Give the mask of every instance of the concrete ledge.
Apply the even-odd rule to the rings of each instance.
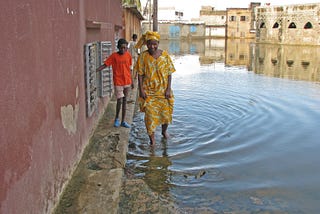
[[[82,156],[81,160],[66,187],[54,212],[55,214],[66,213],[93,213],[97,214],[104,213],[112,214],[118,212],[120,199],[120,194],[126,159],[130,130],[124,127],[114,128],[113,124],[115,116],[116,100],[112,99],[109,103],[103,116],[100,120],[89,143]],[[136,88],[131,91],[127,101],[127,114],[126,119],[131,125],[134,114],[137,92]]]
[[[119,201],[119,196],[122,183],[123,170],[119,168],[118,169],[104,170],[99,171],[91,174],[88,178],[88,182],[86,184],[82,189],[79,195],[77,204],[78,208],[77,209],[77,213],[117,213]]]

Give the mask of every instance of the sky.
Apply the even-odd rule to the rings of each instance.
[[[202,0],[158,0],[158,7],[175,6],[176,10],[184,13],[184,19],[189,20],[192,18],[199,18],[199,12],[202,6],[211,6],[218,10],[223,10],[227,8],[247,8],[250,4],[250,2],[260,2],[262,6],[269,2],[271,6],[276,5],[282,5],[299,4],[316,3],[320,3],[320,0],[260,0],[262,1],[256,0]],[[147,0],[140,0],[144,8]]]

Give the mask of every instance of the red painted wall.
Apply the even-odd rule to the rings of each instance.
[[[0,16],[0,59],[1,65],[0,92],[1,96],[0,109],[0,213],[6,214],[37,213],[50,213],[54,207],[64,187],[80,158],[85,147],[89,141],[90,135],[109,100],[105,98],[99,100],[99,110],[89,119],[86,115],[84,60],[84,45],[88,42],[102,40],[115,41],[115,25],[122,26],[122,15],[121,0],[11,0],[0,2],[1,11]],[[109,23],[110,28],[104,28],[91,30],[86,28],[86,19]],[[119,30],[118,35],[124,35]]]

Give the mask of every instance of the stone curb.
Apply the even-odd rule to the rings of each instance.
[[[115,114],[116,101],[114,99],[110,101],[104,114],[100,120],[80,161],[61,198],[58,205],[53,213],[57,214],[64,213],[81,213],[100,214],[100,213],[117,214],[120,200],[120,194],[126,161],[126,156],[128,149],[128,145],[130,129],[122,127],[115,128],[113,125]],[[127,122],[131,125],[134,114],[137,92],[137,86],[130,93],[127,103]]]

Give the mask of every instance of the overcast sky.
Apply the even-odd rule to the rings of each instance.
[[[260,2],[262,6],[266,3],[270,3],[272,7],[272,5],[288,5],[293,4],[316,3],[320,3],[320,0],[264,0],[260,1],[256,0],[257,1],[243,0],[158,0],[158,7],[171,6],[175,6],[176,10],[184,12],[184,19],[199,18],[199,13],[201,6],[211,6],[218,10],[222,10],[228,8],[236,8],[234,7],[247,8],[251,2]],[[147,0],[141,0],[142,6],[145,7]]]

